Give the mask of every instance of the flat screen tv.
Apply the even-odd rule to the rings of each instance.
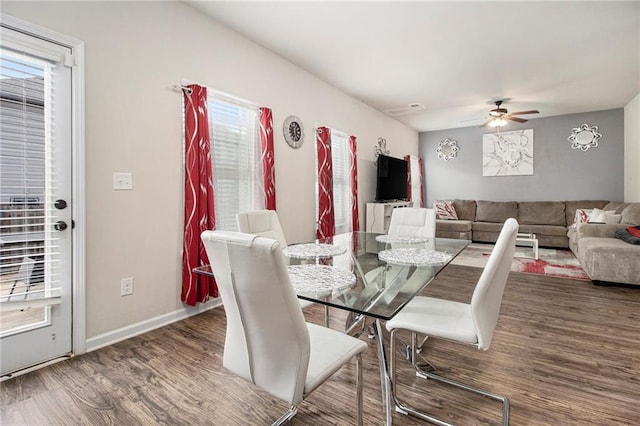
[[[380,202],[400,200],[407,200],[408,166],[406,160],[379,154],[377,168],[377,180],[375,201]]]

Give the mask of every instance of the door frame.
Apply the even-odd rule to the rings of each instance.
[[[72,174],[72,191],[73,215],[72,219],[75,224],[72,234],[72,271],[71,275],[72,303],[72,322],[71,329],[72,355],[78,355],[86,352],[86,257],[85,243],[86,231],[85,221],[86,211],[85,182],[85,47],[84,42],[74,38],[11,16],[3,13],[0,15],[2,26],[70,48],[72,52],[72,57],[65,59],[72,62],[71,84],[72,96],[71,104],[72,108],[71,114],[72,126],[71,136]]]

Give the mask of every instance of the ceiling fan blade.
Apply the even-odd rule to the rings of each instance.
[[[527,111],[522,111],[510,113],[510,115],[514,115],[531,114],[535,114],[540,112],[537,110],[529,110]]]
[[[504,118],[511,121],[519,122],[520,123],[524,123],[528,121],[528,120],[522,118],[516,117],[508,116]]]
[[[493,122],[493,118],[491,118],[489,119],[481,125],[479,127],[481,128],[487,126],[492,120]]]

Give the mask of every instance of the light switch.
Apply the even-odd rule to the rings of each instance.
[[[113,175],[113,190],[132,190],[133,188],[132,173],[128,173],[114,172]]]

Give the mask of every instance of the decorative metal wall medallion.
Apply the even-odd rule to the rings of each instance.
[[[567,138],[571,143],[571,148],[575,149],[579,149],[586,152],[589,148],[598,146],[598,141],[602,136],[602,134],[598,132],[598,126],[588,126],[587,124],[583,124],[582,126],[572,129],[572,134]]]
[[[438,147],[436,150],[438,154],[438,158],[447,161],[457,157],[457,155],[459,148],[457,145],[457,141],[447,138],[440,142]]]

